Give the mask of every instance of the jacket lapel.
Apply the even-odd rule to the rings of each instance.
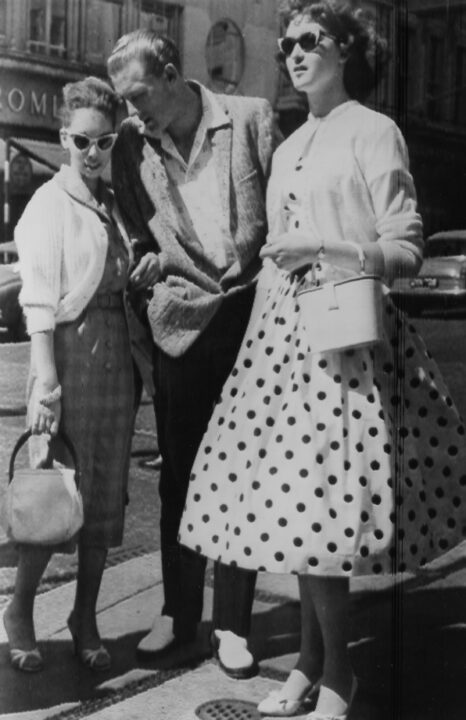
[[[171,232],[178,238],[183,235],[183,231],[179,215],[174,204],[174,199],[170,187],[170,183],[162,158],[162,152],[160,147],[160,143],[156,141],[156,148],[152,147],[149,142],[145,142],[144,153],[144,161],[141,169],[141,173],[145,186],[153,188],[156,211],[156,224],[163,228],[165,232]]]

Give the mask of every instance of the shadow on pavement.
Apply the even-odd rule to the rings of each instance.
[[[122,636],[115,640],[105,640],[104,644],[112,656],[112,667],[106,672],[95,672],[83,666],[74,654],[71,640],[39,642],[45,665],[43,672],[29,674],[14,670],[10,664],[7,644],[0,645],[0,713],[16,713],[51,707],[64,703],[84,702],[105,696],[105,691],[99,690],[99,685],[139,667],[148,670],[169,670],[175,667],[186,668],[204,659],[210,652],[207,641],[208,634],[207,627],[201,637],[206,642],[201,642],[196,652],[180,650],[156,661],[148,662],[140,662],[136,655],[136,646],[145,633],[135,633]]]
[[[353,603],[350,654],[360,684],[352,716],[358,720],[447,720],[463,720],[466,716],[466,589],[459,588],[438,590],[423,589],[405,593],[398,592],[368,593]],[[46,669],[41,673],[29,677],[10,668],[6,644],[0,646],[0,713],[10,713],[55,706],[61,703],[91,700],[99,696],[98,685],[138,667],[164,672],[179,667],[191,667],[210,655],[208,645],[209,626],[204,622],[197,650],[178,650],[156,660],[141,663],[136,656],[135,648],[143,633],[125,635],[105,643],[112,655],[113,663],[111,670],[104,673],[94,673],[80,665],[72,653],[71,640],[41,643]],[[254,616],[251,644],[259,660],[297,652],[299,645],[299,602],[288,602]]]

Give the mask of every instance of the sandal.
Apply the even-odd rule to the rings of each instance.
[[[9,654],[10,662],[13,668],[28,673],[40,672],[44,666],[43,658],[37,646],[32,649],[25,650],[18,647],[10,649]],[[11,645],[7,624],[6,610],[3,616],[3,623],[9,644]]]
[[[17,648],[11,649],[9,654],[10,656],[10,662],[13,668],[28,673],[40,672],[44,666],[42,655],[37,647],[28,651]]]
[[[87,648],[80,648],[79,638],[75,630],[73,622],[73,614],[71,614],[68,619],[67,623],[72,637],[74,648],[74,654],[79,658],[83,665],[94,671],[104,671],[109,669],[111,665],[111,657],[106,648],[102,645],[95,649]]]

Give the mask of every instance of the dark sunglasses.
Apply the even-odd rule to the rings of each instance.
[[[298,37],[294,37],[288,36],[278,39],[278,45],[281,52],[286,57],[290,57],[294,49],[296,44],[298,44],[304,52],[312,52],[321,42],[322,38],[326,37],[336,41],[336,37],[326,32],[319,28],[319,29],[314,32],[309,31]]]
[[[104,151],[110,150],[114,145],[117,138],[117,133],[111,133],[103,135],[97,138],[90,138],[86,135],[77,133],[67,133],[72,140],[77,149],[82,152],[89,150],[91,146],[96,145],[99,150]]]

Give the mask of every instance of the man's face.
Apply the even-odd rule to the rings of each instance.
[[[173,98],[170,86],[164,74],[159,77],[147,74],[144,65],[138,59],[133,59],[118,73],[112,77],[112,82],[117,93],[127,102],[129,115],[137,115],[144,124],[145,132],[150,135],[157,135],[168,128],[173,118]]]

